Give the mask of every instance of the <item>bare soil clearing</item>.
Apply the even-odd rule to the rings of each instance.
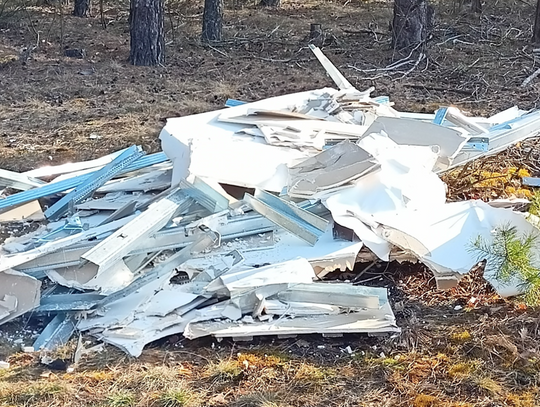
[[[540,79],[523,88],[519,86],[536,68],[530,41],[534,5],[519,0],[485,4],[481,16],[455,9],[457,4],[437,2],[435,34],[428,44],[428,59],[410,71],[411,63],[397,70],[379,70],[402,58],[391,51],[388,27],[392,11],[392,3],[349,1],[284,1],[283,8],[264,10],[252,4],[226,4],[225,41],[211,47],[200,45],[201,2],[169,2],[167,12],[167,61],[164,67],[145,68],[128,65],[129,40],[127,4],[105,4],[106,31],[102,27],[95,5],[93,18],[81,19],[65,15],[61,21],[57,6],[36,8],[10,16],[0,15],[0,168],[23,171],[43,165],[95,158],[137,142],[148,151],[159,151],[158,133],[166,118],[221,108],[228,97],[249,101],[287,93],[333,85],[306,46],[310,22],[321,23],[327,35],[324,52],[359,90],[375,85],[377,95],[389,95],[398,109],[431,113],[441,105],[452,104],[471,114],[489,115],[516,104],[523,108],[539,107]],[[71,374],[41,366],[33,355],[15,353],[11,342],[0,345],[0,359],[10,358],[11,369],[0,372],[0,406],[248,406],[269,407],[292,406],[497,406],[530,407],[540,405],[540,313],[497,297],[479,276],[472,276],[452,292],[437,291],[429,273],[416,266],[390,267],[366,275],[373,284],[389,286],[402,335],[395,338],[368,338],[357,336],[324,339],[318,336],[285,340],[266,339],[248,344],[189,341],[173,337],[149,347],[139,360],[131,360],[111,347],[82,361]],[[524,168],[537,175],[537,143],[532,141],[447,178],[453,199],[507,196],[514,179],[500,185],[478,182],[472,188],[462,185],[467,176],[476,177],[476,172]],[[80,60],[62,56],[65,48],[85,49],[86,56]],[[28,322],[28,318],[1,328],[12,336]],[[74,348],[72,343],[55,356],[69,358]]]

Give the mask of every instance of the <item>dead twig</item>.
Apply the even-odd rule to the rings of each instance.
[[[468,90],[454,89],[442,87],[434,86],[421,85],[409,84],[404,84],[403,86],[412,88],[416,89],[420,89],[437,91],[448,92],[452,92],[462,94],[469,96],[472,96],[474,93],[474,91]]]
[[[426,58],[426,55],[422,53],[421,52],[417,60],[411,68],[402,75],[399,79],[402,79],[408,75],[418,66],[420,62]]]
[[[536,70],[522,82],[521,87],[526,87],[536,78],[540,75],[540,68],[539,68]]]

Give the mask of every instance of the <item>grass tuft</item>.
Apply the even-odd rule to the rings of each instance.
[[[56,383],[37,382],[39,383],[27,385],[22,385],[6,384],[0,388],[0,402],[10,405],[14,404],[16,405],[29,406],[51,400],[67,393],[67,388],[63,385]]]
[[[494,380],[491,378],[483,376],[479,377],[473,377],[473,382],[480,388],[488,392],[489,393],[494,395],[503,393],[503,389],[500,384],[499,384]]]
[[[437,398],[433,396],[425,394],[418,394],[415,398],[413,402],[413,407],[433,407],[438,405],[439,403]]]
[[[110,407],[131,407],[135,405],[136,401],[136,397],[132,392],[124,391],[120,391],[110,394],[107,398],[107,405]]]
[[[160,407],[183,407],[188,405],[188,404],[193,398],[192,394],[187,390],[183,388],[175,388],[167,391],[159,396],[158,403]]]
[[[467,378],[477,370],[478,366],[477,362],[459,362],[449,367],[448,371],[448,375],[452,378],[457,379],[463,379]]]
[[[208,364],[204,373],[204,376],[215,380],[224,381],[231,381],[236,379],[240,377],[243,373],[242,369],[242,365],[237,361],[232,359],[225,359],[218,362],[211,362]]]
[[[452,342],[460,344],[466,343],[472,339],[472,337],[469,331],[466,330],[461,332],[456,332],[451,335],[451,338]]]

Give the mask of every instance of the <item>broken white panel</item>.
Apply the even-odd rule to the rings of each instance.
[[[98,267],[91,263],[85,263],[82,267],[78,265],[62,268],[49,269],[45,270],[45,273],[50,280],[63,286],[83,290],[86,284],[96,276],[98,271]]]
[[[326,143],[326,134],[324,130],[301,129],[297,130],[290,129],[286,127],[270,126],[258,124],[261,133],[268,144],[276,146],[283,146],[293,148],[314,148],[322,151]]]
[[[494,208],[479,200],[462,202],[450,203],[420,210],[404,210],[394,213],[378,213],[376,217],[378,222],[384,225],[380,231],[382,237],[399,247],[412,252],[433,271],[441,275],[455,273],[466,274],[479,262],[478,255],[470,250],[471,245],[479,236],[488,242],[492,240],[492,233],[496,228],[508,225],[516,227],[520,236],[537,233],[537,229],[527,221],[524,215],[508,209]],[[488,272],[484,276],[494,287],[500,295],[507,296],[516,295],[520,293],[519,281],[513,281],[507,284],[503,284],[495,279],[494,275]],[[534,258],[534,262],[538,263],[538,259]]]
[[[110,267],[134,250],[140,245],[144,243],[144,239],[149,237],[153,233],[164,227],[183,205],[190,201],[182,191],[177,190],[166,197],[150,205],[148,209],[136,217],[129,223],[118,230],[99,244],[81,256],[82,258],[91,262],[99,266],[101,271]]]
[[[165,337],[177,334],[182,333],[187,325],[194,315],[194,310],[182,316],[173,313],[165,319],[162,317],[148,317],[134,321],[125,327],[120,329],[116,333],[112,330],[108,330],[96,335],[101,340],[117,347],[134,357],[138,357],[141,355],[145,345]]]
[[[217,193],[228,201],[228,205],[232,204],[238,201],[237,199],[228,194],[218,182],[214,180],[206,178],[193,177],[193,180],[187,179],[194,184],[198,188],[210,195]],[[216,196],[215,198],[216,202],[223,202],[220,198]],[[209,188],[213,191],[209,191],[208,189]]]
[[[208,299],[190,294],[190,284],[180,285],[166,284],[165,286],[159,285],[154,281],[147,287],[126,297],[139,296],[139,304],[131,303],[136,307],[135,312],[128,315],[126,311],[129,306],[118,307],[120,300],[110,305],[109,313],[118,310],[124,317],[123,321],[105,325],[112,320],[107,320],[107,312],[104,317],[100,322],[100,326],[104,329],[96,335],[101,340],[118,347],[133,356],[138,357],[141,353],[145,345],[156,340],[173,334],[182,333],[187,323],[197,315],[195,308],[203,304]],[[141,291],[151,296],[142,301]],[[79,325],[86,330],[89,325]],[[167,276],[165,282],[169,280],[171,276]]]
[[[39,306],[40,302],[40,296],[41,281],[22,273],[12,270],[7,270],[0,273],[0,325],[19,316]]]
[[[384,302],[379,309],[367,309],[347,314],[331,315],[320,315],[291,318],[281,318],[268,322],[262,322],[242,323],[222,321],[190,322],[185,328],[184,336],[190,339],[211,335],[218,338],[228,337],[237,338],[267,335],[290,335],[319,333],[324,334],[367,333],[380,333],[399,332],[393,312],[388,302]]]
[[[56,166],[46,166],[25,172],[24,175],[31,177],[40,178],[50,177],[56,175],[70,173],[87,169],[95,169],[107,165],[120,155],[125,150],[121,150],[100,158],[94,160],[72,163],[68,163]]]
[[[340,307],[326,304],[295,302],[290,301],[285,303],[274,299],[267,300],[264,301],[264,312],[268,315],[289,315],[298,316],[339,314],[341,311]]]
[[[36,178],[28,176],[28,175],[2,169],[0,169],[0,186],[5,187],[9,187],[15,189],[24,191],[42,186],[46,183],[45,182]]]
[[[0,299],[0,320],[1,320],[8,317],[8,316],[16,311],[18,302],[18,298],[16,296],[10,295],[4,295],[4,297]]]
[[[319,271],[333,271],[337,269],[345,270],[353,268],[358,254],[364,243],[338,240],[333,239],[332,226],[328,228],[313,247],[287,231],[281,230],[276,235],[276,242],[273,247],[262,250],[239,250],[244,258],[244,265],[257,267],[272,264],[281,263],[301,257],[307,259],[313,268]],[[212,252],[204,256],[198,256],[186,262],[185,266],[197,269],[203,270],[220,263],[225,254],[216,255]]]
[[[446,109],[445,116],[446,119],[457,126],[461,127],[468,131],[472,134],[484,134],[488,132],[488,130],[479,124],[475,123],[473,119],[465,116],[460,110],[455,107],[442,108]]]
[[[255,109],[249,108],[246,113],[247,116],[258,116],[265,117],[265,116],[281,118],[288,118],[297,119],[312,120],[315,118],[311,116],[310,115],[289,110],[279,110],[259,109]],[[320,120],[320,118],[316,118],[316,119]]]
[[[160,135],[163,150],[174,163],[172,185],[176,185],[180,179],[184,179],[191,175],[212,179],[219,182],[246,187],[255,187],[279,193],[287,183],[287,166],[299,162],[313,154],[293,149],[267,145],[262,138],[236,134],[246,126],[244,125],[218,121],[218,117],[226,112],[232,116],[241,116],[246,114],[248,109],[257,108],[278,109],[303,103],[310,98],[324,92],[335,94],[335,90],[329,88],[318,91],[310,91],[286,95],[216,111],[178,118],[168,119]]]
[[[125,326],[135,319],[137,313],[141,311],[141,307],[147,304],[155,294],[161,290],[173,274],[175,270],[171,270],[165,278],[153,280],[136,291],[107,305],[104,309],[96,311],[95,313],[80,321],[77,327],[80,331],[85,331],[97,328],[103,328],[103,329],[120,326]]]
[[[298,258],[286,262],[274,264],[267,266],[256,268],[233,268],[213,281],[206,287],[205,291],[209,293],[226,289],[232,297],[233,296],[261,287],[269,285],[280,284],[311,283],[316,276],[310,263],[305,258]]]
[[[89,230],[47,243],[37,248],[23,252],[10,256],[0,256],[0,271],[4,271],[18,266],[40,257],[41,256],[61,250],[61,249],[82,241],[97,237],[117,229],[125,225],[130,221],[136,217],[133,215]]]
[[[314,46],[313,44],[309,44],[309,47],[321,64],[325,69],[328,74],[336,84],[340,90],[355,89],[346,78],[342,74],[324,54],[319,48]]]
[[[301,163],[289,169],[290,177],[290,181],[287,193],[291,196],[302,197],[309,197],[321,191],[340,186],[360,177],[377,168],[378,164],[372,155],[357,145],[348,141],[344,141]]]
[[[276,295],[277,299],[283,302],[298,302],[333,305],[345,308],[379,308],[380,304],[379,297],[386,301],[386,288],[355,286],[345,283],[313,283],[311,284],[291,284],[287,290],[281,292]]]
[[[518,211],[522,210],[527,207],[530,203],[529,199],[512,197],[510,198],[503,198],[492,200],[487,203],[491,206],[496,208],[500,208],[513,209]]]
[[[82,288],[86,290],[99,290],[101,294],[108,295],[118,291],[127,286],[133,281],[135,276],[132,270],[126,265],[125,260],[119,260],[114,263],[103,267],[99,267],[95,276],[90,280],[82,285]]]
[[[31,221],[41,221],[45,219],[41,206],[37,200],[20,205],[5,212],[0,213],[0,223],[10,222]]]
[[[443,205],[446,200],[446,192],[445,185],[431,169],[437,157],[430,147],[400,146],[381,135],[373,134],[360,141],[365,148],[372,153],[380,164],[380,169],[365,176],[356,181],[354,186],[335,193],[324,201],[325,206],[329,209],[335,222],[354,231],[361,241],[382,260],[388,261],[391,247],[386,240],[374,233],[372,229],[378,227],[377,214],[382,213],[395,213],[405,208],[428,209]]]
[[[495,154],[519,142],[529,138],[537,136],[540,132],[540,111],[534,111],[508,121],[491,127],[488,133],[481,136],[489,138],[489,150],[486,152],[470,150],[461,152],[453,161],[451,169],[482,157]]]
[[[128,203],[135,202],[140,205],[150,200],[153,196],[149,194],[128,194],[122,192],[105,195],[107,196],[97,199],[91,199],[75,206],[79,210],[92,210],[115,211],[121,209]]]
[[[513,120],[527,113],[527,111],[519,109],[518,106],[512,106],[512,107],[497,113],[491,116],[487,119],[490,124],[493,125],[499,124]]]
[[[117,326],[123,326],[136,319],[138,314],[142,314],[142,318],[145,318],[144,308],[157,292],[161,290],[168,284],[176,269],[195,253],[206,250],[216,244],[218,237],[215,233],[208,232],[188,246],[174,254],[121,290],[110,295],[102,300],[94,314],[90,317],[80,322],[78,327],[81,331],[97,328],[109,328]],[[183,286],[188,291],[188,287]]]
[[[171,186],[172,173],[172,169],[168,169],[164,170],[158,170],[148,173],[131,177],[127,177],[110,181],[95,191],[98,193],[127,192],[138,191],[149,192],[147,191],[165,190]]]
[[[365,132],[367,137],[371,134],[384,132],[389,138],[399,145],[422,146],[438,146],[440,150],[437,166],[440,170],[445,170],[452,164],[453,160],[460,152],[469,139],[469,135],[463,133],[455,129],[441,126],[431,123],[411,119],[387,117],[380,116],[375,121]]]
[[[172,312],[177,309],[192,303],[199,298],[198,294],[189,293],[184,285],[174,285],[170,284],[155,294],[148,306],[145,310],[145,314],[151,316],[158,316],[162,317]]]
[[[280,127],[287,130],[295,132],[300,136],[304,135],[301,143],[305,143],[307,134],[322,132],[326,133],[326,138],[333,138],[333,134],[339,138],[352,138],[356,139],[365,134],[368,127],[367,125],[360,125],[345,123],[336,121],[306,120],[298,119],[286,119],[275,117],[264,117],[244,115],[235,115],[236,112],[229,109],[221,114],[217,119],[221,122],[235,124],[242,126],[242,131],[245,125],[250,125],[257,126],[261,129],[263,128],[258,126],[269,126],[276,130]],[[255,140],[260,140],[260,137],[255,137]]]

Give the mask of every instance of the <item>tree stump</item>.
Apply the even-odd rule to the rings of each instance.
[[[91,2],[90,0],[75,0],[74,4],[73,15],[79,17],[88,17],[90,16],[90,12]]]
[[[400,51],[406,51],[412,49],[420,44],[425,42],[431,29],[433,14],[433,9],[429,7],[426,0],[395,0],[394,5],[394,12],[392,26],[392,45],[395,50]]]
[[[260,5],[264,7],[279,7],[281,2],[281,0],[261,0]]]
[[[310,24],[310,28],[309,43],[310,43],[318,47],[319,47],[323,46],[325,39],[325,37],[321,24],[315,23]]]
[[[164,7],[163,0],[131,0],[130,15],[130,60],[131,64],[141,66],[150,66],[162,64],[164,61]]]
[[[203,16],[202,37],[202,41],[205,42],[222,41],[223,4],[223,0],[205,0]]]

